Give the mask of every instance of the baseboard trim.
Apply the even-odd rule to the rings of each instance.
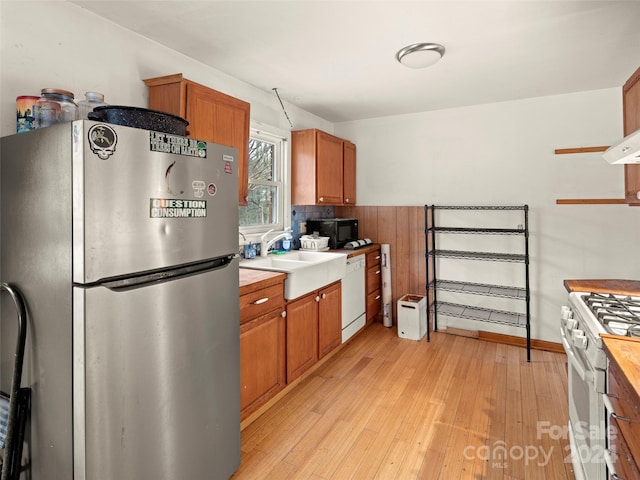
[[[526,348],[526,338],[516,336],[484,331],[475,331],[449,327],[444,330],[438,330],[442,332],[462,336],[474,338],[481,340]],[[531,339],[531,348],[537,350],[548,351],[556,353],[565,353],[562,344],[558,343],[535,339]]]

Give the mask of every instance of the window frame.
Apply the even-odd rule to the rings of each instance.
[[[255,122],[251,122],[249,137],[272,143],[276,146],[276,153],[274,161],[274,181],[259,180],[251,182],[250,172],[247,172],[248,182],[253,184],[278,187],[276,216],[278,222],[267,225],[239,226],[239,232],[248,237],[258,236],[270,230],[281,231],[291,226],[290,181],[290,132]]]

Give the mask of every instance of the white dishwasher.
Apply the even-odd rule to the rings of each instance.
[[[342,280],[342,344],[346,341],[365,325],[366,321],[365,308],[366,301],[365,288],[365,255],[361,254],[347,259],[346,272]]]

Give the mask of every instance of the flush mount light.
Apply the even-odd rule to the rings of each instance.
[[[433,43],[416,43],[403,48],[397,52],[396,59],[402,64],[410,68],[424,68],[434,64],[444,55],[445,49],[442,45]]]

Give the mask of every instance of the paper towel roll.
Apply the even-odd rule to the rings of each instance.
[[[382,286],[383,321],[384,327],[391,327],[393,323],[392,294],[391,281],[391,272],[390,249],[389,244],[381,244]]]

